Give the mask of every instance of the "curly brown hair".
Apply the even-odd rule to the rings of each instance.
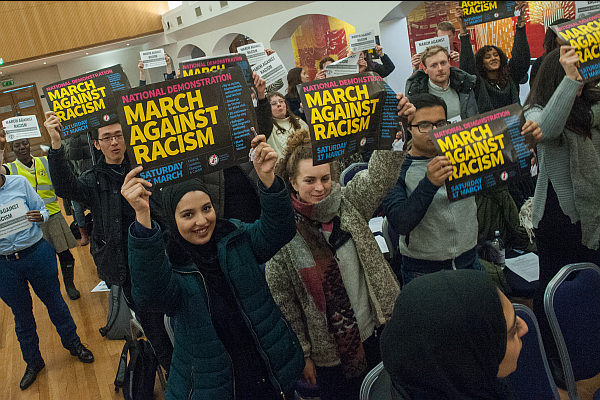
[[[275,168],[275,173],[282,178],[290,191],[294,191],[290,183],[298,176],[298,165],[301,160],[313,158],[312,147],[309,132],[305,129],[294,131],[288,138],[284,155],[278,162]],[[339,166],[338,162],[330,162],[331,178],[333,182],[339,181]]]

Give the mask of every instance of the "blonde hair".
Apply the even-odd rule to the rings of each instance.
[[[301,160],[313,158],[312,147],[309,132],[305,129],[300,129],[291,134],[288,138],[284,154],[275,167],[275,173],[282,178],[291,191],[291,182],[296,179],[298,172],[298,165]],[[339,164],[336,162],[330,162],[331,176],[332,181],[339,181]]]
[[[448,58],[449,60],[449,53],[447,49],[446,48],[439,45],[435,45],[428,47],[421,55],[421,61],[426,67],[426,59],[440,52],[444,52]]]

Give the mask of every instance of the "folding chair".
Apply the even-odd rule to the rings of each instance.
[[[549,283],[545,291],[544,300],[544,307],[558,350],[570,399],[579,400],[575,381],[592,378],[600,372],[600,268],[592,263],[578,263],[564,266]]]
[[[510,384],[517,399],[521,400],[552,399],[559,400],[560,397],[547,360],[537,320],[532,310],[524,305],[513,303],[517,316],[523,319],[529,328],[529,332],[522,337],[523,346],[518,361],[517,370],[505,379]]]
[[[368,168],[368,162],[356,162],[358,163],[353,163],[348,166],[340,175],[340,184],[342,187],[346,186],[349,181],[360,171]]]
[[[360,400],[391,400],[396,398],[392,396],[392,389],[391,378],[385,369],[381,361],[377,366],[372,369],[365,377],[362,383],[359,396]]]

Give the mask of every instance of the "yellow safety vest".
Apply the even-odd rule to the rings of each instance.
[[[42,199],[50,215],[60,212],[60,209],[49,172],[48,161],[46,156],[42,157],[33,157],[33,161],[35,169],[35,175],[31,173],[23,167],[22,163],[15,161],[8,164],[8,166],[12,175],[21,175],[27,178],[27,179],[37,193]]]

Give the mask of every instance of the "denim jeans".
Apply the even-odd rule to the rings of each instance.
[[[480,264],[476,247],[463,253],[453,260],[451,259],[439,261],[425,260],[421,260],[403,256],[402,259],[401,274],[402,272],[403,285],[407,284],[412,280],[423,275],[443,270],[462,269],[469,269],[485,271],[484,267]]]
[[[12,310],[15,320],[15,331],[19,341],[24,361],[28,364],[38,364],[42,359],[39,349],[39,339],[37,334],[29,285],[47,308],[51,320],[60,336],[63,347],[67,349],[80,342],[73,319],[60,291],[55,249],[46,241],[42,238],[41,241],[35,244],[35,249],[16,260],[7,260],[4,256],[0,256],[0,297]]]

